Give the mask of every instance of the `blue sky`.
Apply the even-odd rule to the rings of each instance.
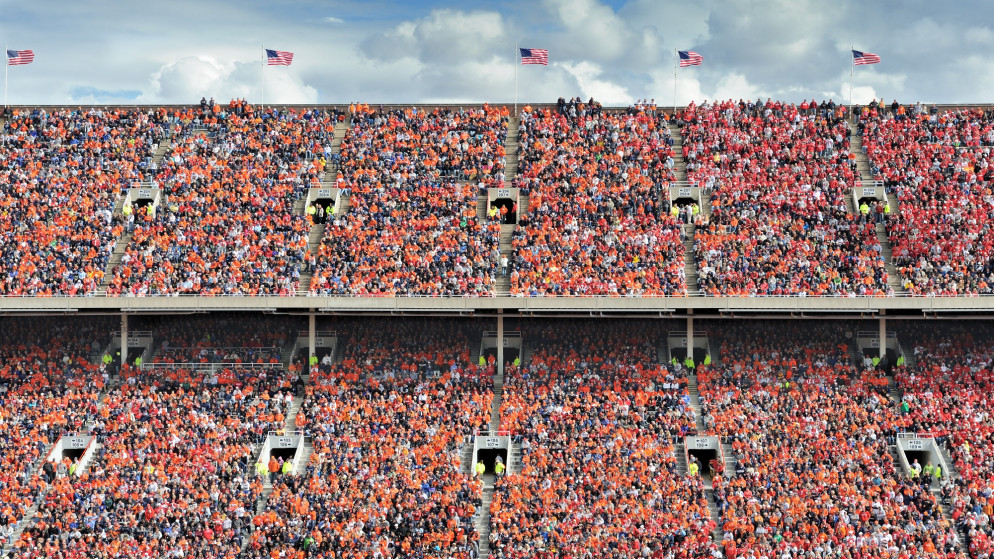
[[[826,99],[848,102],[850,91],[850,46],[882,56],[882,64],[856,68],[852,95],[857,103],[876,98],[945,103],[994,102],[994,2],[973,0],[942,4],[920,1],[707,0],[697,1],[647,0],[356,1],[318,0],[220,2],[212,0],[149,2],[47,0],[36,2],[0,0],[0,36],[8,48],[35,50],[34,64],[9,68],[9,104],[192,103],[207,95],[223,101],[240,96],[255,102],[271,103],[348,103],[514,102],[516,69],[518,100],[548,102],[562,96],[593,97],[609,105],[625,105],[637,99],[652,98],[662,105],[727,98]],[[550,50],[550,66],[516,66],[514,45]],[[291,67],[261,68],[261,46],[296,53]],[[703,66],[673,72],[675,48],[695,50],[705,57]]]

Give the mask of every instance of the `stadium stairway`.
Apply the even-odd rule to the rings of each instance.
[[[881,255],[883,257],[888,275],[888,284],[895,294],[908,293],[903,285],[900,273],[893,262],[892,248],[884,224],[877,224],[876,229],[877,240],[882,248]],[[869,184],[873,182],[871,169],[868,157],[863,148],[861,136],[855,132],[856,128],[855,118],[849,117],[849,126],[854,132],[850,138],[851,143],[850,150],[854,155],[860,180],[865,184]],[[899,211],[897,198],[892,194],[887,193],[887,200],[893,214]],[[850,212],[858,214],[858,208],[850,193],[846,197]]]
[[[715,542],[720,545],[722,541],[724,533],[721,527],[721,518],[714,494],[714,489],[709,488],[704,490],[710,515],[716,526],[712,533],[712,537]]]
[[[483,195],[478,196],[477,207],[477,211],[476,215],[478,220],[482,223],[487,219],[487,204],[488,198],[484,193]]]
[[[513,249],[511,244],[514,231],[517,226],[513,224],[502,224],[499,243],[499,249],[501,257],[506,256],[511,261],[513,261]],[[510,281],[509,277],[501,276],[498,269],[495,291],[497,296],[507,296],[510,292]]]
[[[0,556],[5,557],[11,556],[13,545],[16,542],[27,527],[33,523],[33,520],[40,506],[44,501],[47,495],[47,491],[43,491],[35,503],[25,511],[25,513],[18,522],[9,540],[5,542],[0,552]]]
[[[127,248],[132,239],[132,233],[125,232],[118,240],[112,253],[105,270],[103,278],[99,287],[99,291],[106,291],[114,277],[113,270],[120,265]]]
[[[519,132],[520,118],[516,116],[509,117],[507,136],[505,142],[505,187],[510,188],[517,173],[519,161],[519,153],[518,136]]]
[[[460,449],[460,471],[467,475],[472,475],[473,469],[473,457],[474,445],[473,438],[467,435],[464,439],[463,443]]]
[[[692,225],[688,226],[690,233],[684,241],[685,251],[685,266],[684,270],[685,274],[685,281],[688,294],[693,295],[699,288],[697,277],[694,249],[694,241],[695,227]]]
[[[324,235],[326,224],[318,223],[311,226],[308,239],[307,256],[304,258],[309,261],[310,255],[317,255],[320,247],[321,241]],[[313,272],[310,268],[306,269],[302,268],[300,274],[298,291],[307,293],[310,289]]]
[[[697,431],[702,434],[706,432],[706,428],[703,420],[696,372],[691,369],[688,373],[688,390],[690,397],[690,408],[694,411]]]
[[[483,476],[484,485],[481,497],[481,503],[474,516],[474,522],[476,530],[479,535],[479,550],[478,555],[479,559],[488,559],[490,555],[489,537],[491,530],[491,519],[490,506],[493,499],[495,474],[489,473]]]

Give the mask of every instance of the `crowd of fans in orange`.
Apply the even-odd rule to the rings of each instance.
[[[522,470],[497,479],[492,506],[491,556],[499,559],[573,557],[712,557],[716,547],[710,536],[714,525],[708,511],[701,477],[687,478],[677,471],[674,444],[695,427],[685,376],[658,363],[657,354],[658,329],[652,324],[627,322],[622,325],[557,321],[522,327],[522,335],[533,349],[528,363],[520,369],[507,371],[501,406],[501,428],[522,437]]]
[[[213,294],[292,295],[298,291],[300,270],[305,259],[310,222],[302,212],[294,212],[295,202],[306,194],[306,188],[320,182],[326,168],[325,150],[330,147],[337,118],[333,112],[270,109],[260,114],[190,109],[179,114],[176,135],[155,179],[165,197],[157,208],[148,205],[135,209],[137,227],[107,290],[112,295]]]
[[[672,143],[665,115],[649,107],[633,107],[625,111],[605,111],[593,100],[586,104],[575,100],[555,108],[526,109],[520,116],[518,139],[520,147],[518,173],[513,185],[529,194],[529,207],[513,237],[513,266],[509,277],[513,296],[570,295],[656,296],[686,294],[684,251],[679,222],[661,207],[660,200],[668,197],[667,185],[676,177],[672,167]]]
[[[706,430],[730,444],[738,465],[735,476],[717,475],[713,481],[722,521],[725,558],[768,556],[860,557],[962,557],[955,527],[943,517],[939,502],[930,491],[931,478],[911,479],[897,473],[888,447],[902,423],[898,408],[887,393],[888,381],[883,371],[855,365],[844,333],[851,325],[824,322],[819,325],[774,321],[759,324],[739,322],[722,323],[720,365],[697,369]]]
[[[116,109],[115,110],[18,110],[5,120],[0,141],[0,295],[80,295],[95,290],[101,283],[114,246],[125,225],[112,217],[115,203],[120,192],[151,176],[151,156],[166,133],[165,110]]]
[[[349,212],[328,224],[316,260],[310,292],[321,294],[354,294],[374,296],[415,295],[493,295],[500,224],[480,222],[477,217],[477,188],[503,182],[508,115],[507,108],[484,106],[478,109],[432,109],[358,110],[352,117],[352,124],[341,148],[339,187],[349,194]]]
[[[695,233],[695,259],[698,269],[698,288],[707,295],[740,296],[771,295],[884,295],[888,293],[887,273],[873,222],[846,208],[845,195],[851,193],[859,178],[851,148],[846,108],[833,105],[805,112],[792,104],[768,101],[763,103],[725,101],[690,106],[679,114],[688,180],[710,193],[710,218],[699,213],[699,226]]]
[[[908,109],[886,111],[884,107],[864,108],[859,114],[858,125],[874,178],[883,181],[888,191],[896,195],[900,207],[889,215],[888,230],[895,264],[900,271],[905,288],[915,295],[994,294],[994,242],[989,230],[991,217],[994,213],[994,168],[991,164],[991,150],[994,145],[994,112],[982,109],[967,109],[939,112],[918,104]]]
[[[278,478],[266,510],[254,519],[257,528],[247,550],[251,557],[345,557],[474,558],[478,536],[470,519],[480,504],[481,481],[459,471],[459,451],[466,436],[488,421],[492,400],[492,368],[481,368],[469,362],[470,338],[460,323],[435,321],[369,321],[351,326],[338,325],[343,352],[339,362],[314,367],[296,425],[314,441],[307,479]]]

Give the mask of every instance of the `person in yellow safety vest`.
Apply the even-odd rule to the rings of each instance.
[[[292,461],[290,460],[286,460],[283,464],[281,468],[281,475],[285,475],[289,474],[292,469]]]
[[[689,475],[693,477],[697,476],[699,472],[699,465],[694,461],[693,461],[689,463],[688,467]]]
[[[859,207],[859,210],[861,215],[862,223],[865,223],[870,210],[868,205],[864,200]]]
[[[670,213],[673,218],[678,220],[679,218],[679,208],[674,204],[675,205],[671,205]]]
[[[495,206],[491,206],[488,210],[487,214],[489,219],[493,220],[498,218],[499,213],[499,209]]]
[[[317,210],[316,205],[312,203],[308,205],[306,211],[307,215],[310,219],[312,226],[315,222],[315,219]]]
[[[506,468],[502,460],[498,456],[498,458],[495,464],[495,474],[498,476],[502,476],[504,473]]]
[[[476,464],[475,469],[475,474],[478,476],[482,477],[486,471],[486,467],[483,461],[481,460]]]
[[[479,360],[479,366],[481,367],[485,367],[486,365],[486,359],[484,355],[480,355]]]
[[[874,369],[878,368],[880,361],[880,357],[875,355],[872,359],[872,364],[874,368]]]
[[[905,358],[903,354],[900,354],[896,361],[896,365],[899,366],[904,366],[905,362]]]
[[[889,215],[891,212],[891,208],[889,202],[890,201],[885,201],[884,205],[884,209],[883,212],[885,216]]]
[[[311,355],[309,359],[309,364],[312,368],[317,365],[319,361],[317,356],[315,355]]]
[[[687,368],[691,370],[695,368],[695,364],[694,360],[692,356],[689,356],[685,359],[684,363]]]
[[[142,365],[143,361],[142,357],[138,356],[135,360],[135,366],[140,369]]]
[[[520,359],[520,357],[517,357],[513,360],[512,365],[515,367],[519,367],[521,362]]]
[[[942,472],[941,465],[936,465],[933,474],[936,481],[941,481],[942,476]]]
[[[268,467],[264,462],[260,461],[261,462],[257,462],[257,474],[261,477],[268,476],[269,472]]]
[[[710,354],[706,354],[703,363],[706,366],[710,366],[712,362],[712,360]]]
[[[681,364],[680,363],[678,358],[674,356],[671,360],[671,364],[676,366],[677,365]]]

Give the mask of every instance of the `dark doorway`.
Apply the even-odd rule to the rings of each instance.
[[[717,467],[720,472],[724,465],[720,454],[717,449],[688,449],[688,473],[690,469],[690,462],[691,457],[696,458],[697,462],[700,467],[699,474],[706,479],[710,479],[713,477],[711,472],[713,459],[715,461],[713,465]]]
[[[510,198],[498,198],[491,203],[491,207],[496,207],[500,212],[502,208],[506,208],[506,213],[498,213],[502,216],[502,224],[517,224],[517,204]]]
[[[485,473],[490,474],[495,473],[496,458],[500,457],[502,462],[507,466],[507,449],[480,449],[477,453],[477,462],[482,461],[486,468]],[[474,464],[474,472],[475,470],[475,462]]]
[[[671,358],[676,357],[682,365],[685,361],[687,356],[687,349],[684,347],[675,347],[670,349],[671,354]],[[695,364],[703,363],[708,351],[702,347],[695,347],[693,353],[693,357]]]
[[[519,357],[519,349],[511,347],[504,347],[504,357],[505,363],[513,363],[515,359]],[[497,347],[492,347],[484,350],[483,356],[488,363],[491,355],[496,359],[497,353]]]
[[[314,201],[314,204],[317,210],[314,221],[315,224],[321,224],[326,223],[329,219],[333,219],[334,211],[335,213],[334,200],[331,198],[319,198]]]
[[[271,449],[270,454],[271,458],[276,458],[277,460],[282,457],[284,461],[292,461],[296,453],[296,448],[293,447],[289,448],[279,448]]]
[[[78,448],[74,449],[63,449],[63,457],[66,457],[70,459],[70,461],[74,462],[78,459],[84,454],[86,448]]]

